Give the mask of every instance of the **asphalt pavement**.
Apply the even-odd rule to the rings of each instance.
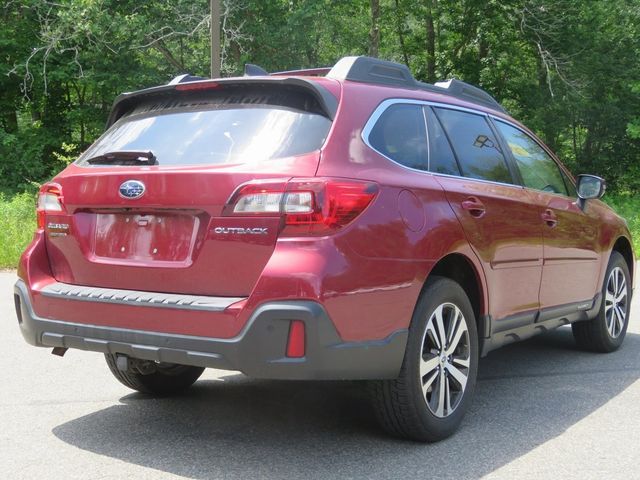
[[[233,372],[208,370],[188,393],[171,399],[152,399],[128,390],[111,376],[101,354],[70,350],[64,358],[51,355],[49,350],[27,346],[19,332],[11,294],[16,273],[0,273],[0,337],[3,341],[0,357],[0,479],[252,479],[256,478],[317,479],[343,478],[496,479],[640,479],[640,304],[636,299],[626,340],[620,351],[607,355],[582,352],[575,348],[569,327],[494,352],[481,361],[475,400],[457,435],[438,444],[421,444],[388,438],[377,428],[362,382],[296,382],[255,380]]]

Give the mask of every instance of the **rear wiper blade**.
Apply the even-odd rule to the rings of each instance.
[[[125,165],[159,165],[156,157],[152,151],[114,151],[112,152],[108,152],[89,158],[85,162],[91,165],[106,165],[110,164]]]

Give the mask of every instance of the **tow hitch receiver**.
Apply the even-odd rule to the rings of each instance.
[[[157,370],[157,365],[155,362],[147,360],[143,360],[129,357],[125,355],[121,355],[117,354],[116,357],[116,365],[119,370],[124,372],[131,371],[136,371],[143,375],[149,375],[155,373]]]

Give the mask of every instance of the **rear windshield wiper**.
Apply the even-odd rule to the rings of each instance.
[[[85,163],[92,165],[159,165],[156,157],[152,151],[114,151],[104,153],[85,160]]]

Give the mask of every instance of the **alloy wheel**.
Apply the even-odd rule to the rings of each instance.
[[[459,405],[463,398],[469,373],[471,359],[470,342],[466,320],[461,310],[455,305],[451,303],[443,303],[434,310],[428,321],[422,343],[419,374],[421,381],[423,397],[430,411],[439,418],[447,417],[453,413]]]
[[[627,313],[628,292],[626,279],[623,271],[620,267],[616,267],[610,273],[607,282],[605,298],[605,314],[606,324],[609,335],[613,338],[617,338],[623,330],[626,321]]]

